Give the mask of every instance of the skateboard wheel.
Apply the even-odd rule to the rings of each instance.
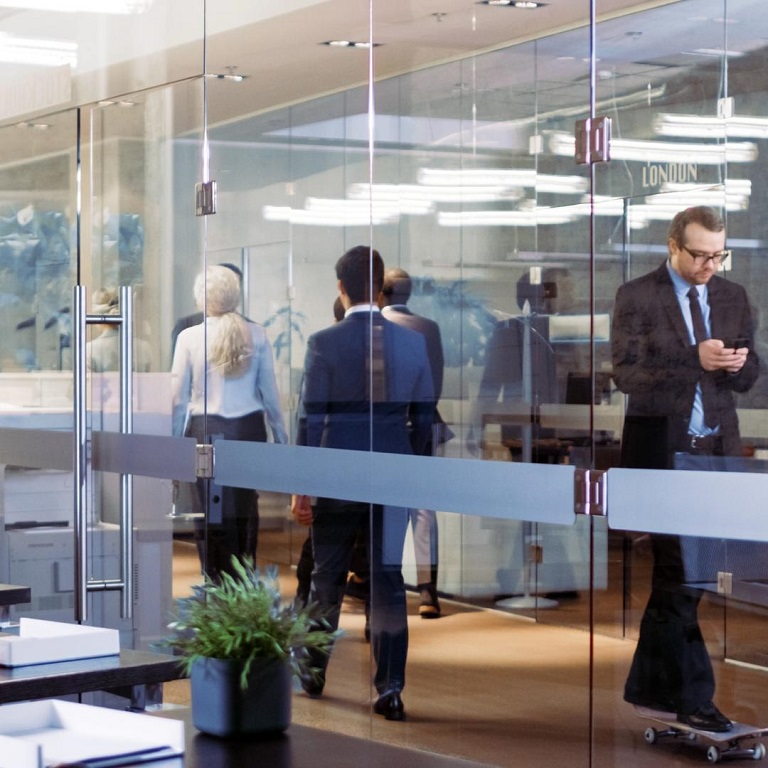
[[[657,739],[657,732],[655,728],[649,727],[645,729],[644,736],[646,742],[650,745],[656,743]]]
[[[766,753],[766,747],[761,743],[759,742],[755,745],[752,757],[755,760],[760,760],[765,757]]]
[[[719,763],[721,756],[721,754],[718,748],[714,746],[710,746],[707,750],[707,758],[708,762],[713,763]]]

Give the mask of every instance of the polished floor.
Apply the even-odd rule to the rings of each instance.
[[[404,698],[408,715],[406,723],[389,722],[371,714],[371,672],[370,647],[363,638],[364,617],[360,601],[346,600],[341,623],[344,634],[333,652],[324,698],[312,701],[298,691],[294,698],[293,718],[295,723],[493,766],[689,766],[706,761],[706,743],[679,740],[650,745],[643,739],[646,725],[622,699],[621,691],[634,648],[634,640],[621,638],[627,596],[619,586],[622,569],[618,558],[610,570],[609,588],[590,603],[588,594],[563,595],[553,610],[539,612],[539,620],[490,607],[443,600],[443,617],[432,622],[418,618],[416,601],[410,603],[408,677]],[[716,666],[719,705],[730,717],[750,723],[768,725],[768,670],[759,665],[723,662],[726,641],[759,647],[767,625],[763,609],[748,606],[726,612],[718,598],[704,601],[700,617]],[[200,578],[195,549],[187,541],[175,542],[174,595],[183,597]],[[282,531],[265,531],[260,540],[260,561],[290,564],[298,536]],[[165,700],[171,703],[189,702],[187,681],[166,685]],[[286,596],[295,590],[295,575],[289,566],[280,567]],[[637,582],[647,567],[647,555],[640,546],[634,556]],[[629,613],[635,615],[645,598],[638,587],[629,597]],[[602,631],[591,635],[582,624],[590,614]]]

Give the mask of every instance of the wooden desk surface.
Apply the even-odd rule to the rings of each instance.
[[[10,668],[0,667],[0,704],[9,702],[54,697],[84,692],[107,690],[146,684],[159,683],[184,677],[178,658],[170,655],[141,651],[123,650],[119,655]]]

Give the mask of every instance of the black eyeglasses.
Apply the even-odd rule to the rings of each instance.
[[[697,264],[705,264],[711,261],[716,266],[718,266],[726,261],[731,256],[731,250],[727,249],[713,253],[708,253],[689,249],[686,245],[681,245],[681,248],[689,254]]]

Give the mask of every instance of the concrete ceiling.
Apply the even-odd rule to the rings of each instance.
[[[212,123],[226,122],[242,115],[244,107],[252,114],[367,83],[369,60],[366,50],[333,49],[320,43],[336,39],[368,41],[371,27],[378,47],[374,49],[374,77],[379,80],[442,63],[464,59],[473,54],[488,51],[571,29],[582,28],[571,40],[578,63],[571,63],[572,74],[583,75],[586,66],[581,59],[589,55],[589,34],[584,26],[589,20],[588,0],[548,0],[543,7],[533,10],[487,6],[471,0],[379,0],[374,3],[373,21],[369,19],[369,4],[358,0],[331,0],[251,25],[208,36],[206,71],[221,74],[233,67],[250,78],[241,88],[211,88],[209,92],[210,119]],[[638,6],[637,0],[598,0],[599,18],[606,19]],[[644,7],[668,5],[675,0],[640,4]],[[532,73],[515,73],[529,80]]]
[[[255,2],[249,8],[251,22],[237,26],[238,0],[220,0],[220,5],[208,2],[210,21],[203,46],[201,17],[157,30],[140,58],[130,57],[131,46],[115,47],[115,62],[103,68],[78,70],[75,90],[79,104],[121,94],[137,102],[148,100],[152,87],[174,82],[172,129],[176,135],[193,135],[201,129],[203,109],[201,72],[224,74],[232,71],[248,76],[242,83],[206,78],[208,125],[226,140],[248,140],[251,120],[270,112],[274,130],[280,129],[280,108],[367,84],[369,73],[369,52],[321,45],[331,39],[367,41],[372,36],[377,45],[373,57],[374,78],[380,82],[404,72],[419,72],[408,80],[407,91],[379,87],[376,112],[456,120],[457,93],[471,94],[480,119],[497,122],[531,114],[534,97],[538,113],[574,106],[583,110],[589,99],[589,0],[549,0],[537,10],[487,6],[472,0],[374,0],[373,22],[369,18],[369,3],[358,0]],[[723,57],[698,55],[697,50],[723,47],[723,0],[662,0],[640,3],[635,0],[597,0],[598,97],[615,98],[672,80],[682,69],[697,66],[720,67]],[[728,0],[728,48],[752,52],[765,46],[766,34],[753,20],[764,17],[764,0]],[[6,157],[40,156],[71,145],[71,132],[59,143],[60,130],[35,135],[22,131],[12,136],[5,130]],[[106,117],[109,136],[143,136],[147,128],[144,110],[121,110],[118,117]],[[3,10],[0,0],[0,29],[24,30],[21,21],[73,23],[72,14],[47,14],[43,17]],[[60,112],[47,122],[72,128],[72,113]],[[497,57],[473,55],[504,48],[504,68],[499,70]],[[220,8],[228,8],[230,23],[215,25]],[[365,89],[360,90],[360,111],[365,111]],[[101,55],[109,56],[110,46],[102,45]],[[451,61],[457,64],[428,69]]]

